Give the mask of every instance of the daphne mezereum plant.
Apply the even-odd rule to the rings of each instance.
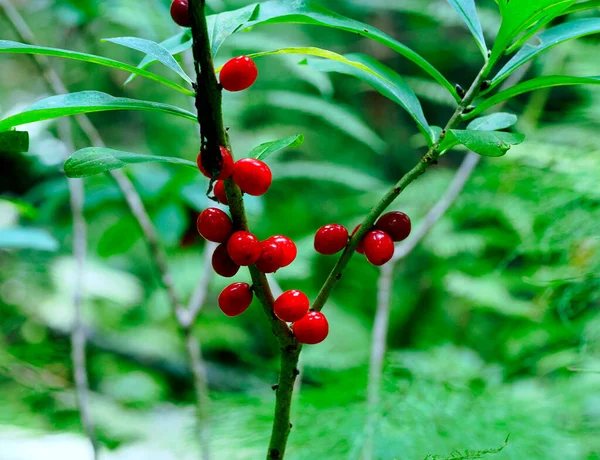
[[[18,126],[38,121],[102,111],[121,110],[150,111],[180,117],[200,126],[201,133],[197,161],[120,151],[97,145],[74,152],[64,164],[68,178],[82,178],[116,170],[137,163],[161,162],[196,168],[211,180],[206,194],[229,209],[229,214],[217,207],[204,210],[198,218],[198,231],[208,240],[219,244],[211,259],[215,273],[230,278],[243,266],[249,267],[252,283],[232,283],[219,295],[219,306],[228,317],[243,313],[256,296],[279,343],[281,358],[272,432],[266,458],[283,459],[290,430],[290,413],[300,354],[304,344],[314,345],[326,339],[329,326],[323,310],[334,287],[343,280],[344,270],[355,252],[363,253],[371,264],[382,266],[394,258],[394,242],[404,240],[410,232],[410,219],[402,213],[384,211],[415,180],[438,162],[439,157],[461,145],[481,156],[499,157],[524,140],[524,136],[507,130],[517,122],[516,114],[488,111],[521,94],[543,88],[568,85],[600,84],[600,77],[551,75],[526,80],[498,91],[500,83],[539,54],[562,42],[600,31],[600,17],[562,21],[560,25],[549,26],[554,19],[598,6],[596,1],[556,0],[497,0],[502,20],[495,41],[488,45],[482,31],[474,0],[447,0],[468,26],[481,53],[481,68],[465,90],[450,83],[434,66],[413,50],[374,27],[333,12],[310,0],[273,0],[214,15],[206,15],[204,0],[174,0],[171,9],[172,18],[184,30],[159,44],[142,38],[128,37],[111,38],[106,40],[147,54],[138,66],[99,56],[0,39],[0,52],[50,56],[83,61],[130,73],[126,83],[140,76],[190,97],[198,112],[153,101],[117,97],[94,91],[61,94],[38,101],[24,111],[0,120],[0,140],[4,149],[27,150],[27,133],[13,130]],[[429,147],[418,163],[378,201],[353,233],[337,223],[324,226],[315,233],[315,250],[322,254],[341,254],[312,303],[302,291],[290,290],[275,298],[266,275],[293,263],[297,246],[288,238],[278,234],[260,242],[250,230],[244,207],[244,194],[259,196],[267,192],[271,183],[271,171],[265,160],[274,152],[303,143],[300,135],[265,143],[242,153],[235,162],[222,110],[222,91],[247,91],[259,77],[255,60],[278,54],[295,54],[307,56],[301,63],[325,72],[339,72],[359,78],[407,111]],[[332,28],[360,35],[390,48],[419,67],[424,73],[451,94],[457,107],[443,128],[429,125],[418,98],[396,71],[366,54],[342,55],[317,47],[300,47],[269,50],[231,59],[221,68],[215,69],[213,61],[225,39],[236,33],[265,24],[303,24]],[[190,330],[198,311],[179,308],[176,292],[171,292],[176,313],[191,342]],[[193,48],[195,76],[189,76],[173,56]],[[180,77],[175,81],[145,69],[158,61]],[[190,363],[194,366],[194,347],[190,345]],[[198,397],[199,407],[207,401]],[[172,288],[168,278],[162,284]]]

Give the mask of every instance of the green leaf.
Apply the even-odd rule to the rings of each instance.
[[[535,45],[525,44],[502,68],[493,79],[490,89],[496,86],[512,73],[519,67],[542,52],[552,47],[568,40],[600,32],[600,18],[587,18],[565,23],[549,29],[537,35]]]
[[[27,152],[29,149],[29,133],[25,131],[8,131],[4,132],[0,132],[0,152],[18,153]]]
[[[249,21],[260,5],[255,3],[239,9],[207,16],[207,25],[210,39],[212,55],[216,56],[219,49],[225,39],[234,33]]]
[[[243,29],[261,24],[292,23],[324,26],[357,34],[364,37],[372,39],[394,50],[414,63],[427,73],[449,91],[456,100],[460,101],[453,87],[440,72],[419,54],[378,29],[369,25],[346,17],[333,12],[319,5],[311,0],[298,0],[294,1],[284,0],[274,0],[261,3],[249,22],[240,29]]]
[[[188,29],[167,39],[159,44],[161,46],[167,50],[172,55],[176,55],[192,47],[191,31]],[[155,58],[147,55],[137,66],[138,69],[144,69],[150,66],[152,63],[157,62]],[[137,77],[137,74],[132,73],[123,84],[126,85],[132,81]]]
[[[497,131],[460,130],[456,129],[448,131],[444,140],[440,146],[440,151],[444,152],[458,145],[463,145],[477,154],[484,156],[497,157],[502,156],[514,145],[520,144],[524,139],[524,135]]]
[[[596,85],[600,83],[600,76],[584,77],[562,76],[546,76],[536,78],[516,85],[510,88],[497,93],[480,103],[475,109],[467,114],[463,119],[470,119],[477,115],[502,102],[524,93],[536,90],[550,87],[575,85],[592,84]]]
[[[102,39],[103,42],[108,42],[113,43],[145,53],[160,62],[183,78],[183,79],[189,83],[193,83],[191,79],[185,72],[173,57],[168,50],[158,43],[145,39],[133,37],[117,37],[115,38]]]
[[[375,77],[381,79],[385,79],[384,77],[368,66],[360,62],[350,60],[343,56],[337,53],[319,48],[313,47],[296,47],[292,48],[284,48],[276,50],[254,53],[247,55],[254,59],[260,57],[282,54],[298,54],[315,56],[339,62],[345,65],[352,66],[359,70],[369,73]],[[219,73],[222,68],[222,66],[214,70]]]
[[[0,197],[0,205],[3,203],[9,203],[11,207],[15,208],[19,215],[32,220],[37,219],[39,215],[39,211],[31,204],[25,201],[9,197]]]
[[[168,163],[185,165],[197,169],[196,163],[180,158],[157,156],[120,151],[107,148],[97,147],[89,147],[77,151],[70,156],[67,160],[64,167],[65,173],[69,178],[78,178],[91,176],[112,170],[119,169],[132,164],[147,163]]]
[[[487,59],[487,47],[477,12],[475,2],[474,0],[448,0],[448,1],[461,17],[464,21],[475,39],[485,59]]]
[[[362,120],[356,114],[346,107],[332,103],[320,97],[297,93],[282,91],[272,91],[265,93],[266,103],[270,106],[290,110],[299,111],[317,117],[364,144],[376,152],[382,152],[388,147],[384,140]],[[264,103],[255,98],[255,102]]]
[[[490,65],[496,62],[503,55],[506,50],[510,48],[514,40],[518,41],[523,40],[530,36],[574,3],[576,0],[512,0],[509,2],[502,1],[499,3],[502,19],[502,23],[492,50],[490,58]],[[527,31],[523,37],[520,35]]]
[[[600,8],[600,0],[588,0],[575,4],[564,10],[563,14],[570,14],[582,11],[590,10],[591,9]]]
[[[57,251],[59,246],[57,240],[45,230],[41,229],[24,227],[17,227],[15,228],[0,228],[0,249],[32,249],[53,252]]]
[[[42,55],[71,59],[101,65],[136,74],[163,84],[189,96],[195,96],[194,92],[166,78],[122,62],[99,56],[59,49],[36,46],[5,40],[0,40],[0,53],[14,53],[19,54]]]
[[[4,119],[0,121],[0,131],[24,124],[61,117],[85,113],[120,110],[152,111],[173,115],[197,122],[196,116],[192,113],[178,107],[154,102],[134,99],[114,97],[105,93],[93,91],[85,91],[49,97],[38,101],[22,112]]]
[[[502,112],[497,112],[489,115],[474,119],[467,127],[468,130],[492,131],[505,129],[514,125],[517,121],[517,116],[513,114]]]
[[[276,152],[288,147],[298,147],[302,145],[304,141],[304,135],[295,135],[282,139],[274,141],[263,143],[251,150],[248,156],[260,160],[264,160],[268,156]]]
[[[400,75],[390,68],[371,57],[360,54],[351,54],[346,57],[350,60],[361,63],[373,70],[379,76],[374,76],[373,72],[367,73],[355,67],[346,66],[334,61],[319,61],[309,60],[310,65],[322,71],[345,73],[356,77],[366,82],[379,92],[404,108],[415,121],[418,127],[425,136],[430,145],[433,140],[433,134],[424,115],[420,102],[416,96]]]
[[[249,20],[259,5],[255,3],[239,9],[211,15],[207,16],[207,26],[211,43],[212,56],[215,56],[225,39],[235,32]],[[191,31],[188,29],[171,37],[159,44],[172,55],[176,55],[192,47],[192,42]],[[143,70],[157,60],[153,56],[148,55],[136,66]],[[131,74],[124,84],[130,83],[137,76]]]

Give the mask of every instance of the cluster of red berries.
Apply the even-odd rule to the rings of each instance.
[[[394,242],[402,241],[408,237],[411,231],[411,222],[407,214],[397,211],[384,214],[380,217],[373,228],[366,234],[356,247],[356,251],[364,255],[371,264],[378,266],[383,265],[393,258],[395,248]],[[344,226],[337,224],[330,224],[322,227],[315,233],[314,246],[315,250],[321,254],[328,255],[334,254],[342,250],[347,246],[349,239],[349,232]],[[361,226],[357,225],[352,234],[353,236]]]
[[[261,241],[249,231],[235,231],[231,218],[223,211],[217,208],[207,208],[199,215],[197,221],[198,232],[206,239],[220,244],[213,253],[212,266],[216,273],[224,277],[233,277],[239,270],[240,266],[255,265],[262,273],[272,273],[291,264],[296,259],[297,249],[293,241],[286,236],[276,235]],[[310,305],[308,297],[300,291],[294,290],[283,293],[274,303],[274,314],[283,321],[293,323],[292,328],[297,339],[300,343],[313,344],[318,343],[325,339],[328,333],[328,324],[324,315],[319,312],[309,311]],[[271,185],[272,175],[269,167],[262,161],[248,158],[234,162],[232,155],[226,148],[221,147],[222,166],[214,189],[217,200],[223,204],[228,206],[224,180],[232,178],[242,191],[248,194],[258,196],[263,195]],[[218,302],[221,309],[227,316],[236,316],[244,312],[251,304],[253,297],[252,287],[246,283],[234,283],[224,289],[219,296]],[[199,169],[206,177],[211,176],[202,166],[202,151],[197,160]]]
[[[248,56],[239,56],[228,61],[223,67],[220,73],[220,81],[221,85],[225,90],[233,92],[241,91],[250,87],[256,80],[258,76],[258,71],[254,62]],[[174,0],[171,5],[170,11],[173,21],[182,27],[191,27],[191,21],[188,6],[188,0]]]

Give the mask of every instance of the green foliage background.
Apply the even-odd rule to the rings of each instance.
[[[420,246],[398,266],[394,276],[393,304],[376,447],[379,459],[446,458],[463,451],[496,450],[510,433],[509,445],[493,457],[500,459],[600,459],[600,131],[600,88],[568,87],[520,96],[504,110],[521,115],[517,127],[528,139],[501,158],[483,159],[461,197]],[[275,56],[258,59],[260,78],[252,90],[224,96],[225,117],[238,158],[265,141],[303,133],[305,144],[270,157],[275,182],[266,197],[246,199],[251,226],[261,239],[275,233],[290,235],[300,247],[297,262],[275,275],[284,289],[299,288],[313,299],[336,259],[317,255],[312,248],[312,236],[317,227],[334,221],[353,228],[389,186],[416,163],[426,148],[409,115],[356,79],[317,72],[296,56]],[[58,251],[0,251],[0,459],[84,458],[75,405],[69,351],[73,259],[68,187],[61,169],[66,148],[58,139],[54,121],[28,126],[32,135],[30,153],[0,155],[0,194],[23,203],[0,199],[0,227],[20,226],[44,228],[60,243]],[[89,360],[93,411],[107,458],[194,458],[193,396],[183,350],[164,292],[159,288],[144,241],[115,184],[106,176],[87,178],[85,212],[89,225],[89,262],[85,277],[85,317],[90,333]],[[378,270],[356,256],[326,309],[332,331],[325,343],[305,349],[301,394],[295,406],[289,458],[360,458],[366,415],[366,389],[371,327],[375,310]],[[195,331],[210,367],[212,444],[217,459],[261,459],[269,437],[277,365],[277,347],[258,304],[236,319],[224,318],[215,303],[219,292],[230,281],[215,277]],[[160,41],[178,31],[168,16],[168,1],[42,1],[18,3],[41,44],[100,54],[137,64],[141,54],[99,40],[127,34]],[[452,82],[468,85],[481,65],[481,56],[467,29],[446,1],[337,0],[328,7],[378,27],[423,55]],[[196,173],[171,165],[152,164],[126,168],[146,204],[168,251],[178,290],[189,297],[201,272],[203,243],[195,233],[195,214],[212,203],[205,198],[206,181]],[[442,125],[452,112],[451,97],[402,57],[363,38],[328,29],[287,25],[261,27],[226,40],[217,58],[217,65],[236,55],[287,46],[317,46],[341,53],[360,52],[372,55],[401,73],[421,100],[430,125]],[[195,160],[199,133],[188,122],[145,113],[112,112],[90,115],[111,148]],[[126,75],[81,63],[52,60],[71,91],[90,89],[179,105],[191,104],[185,97],[139,78],[122,88]],[[1,56],[0,115],[9,115],[49,93],[35,66],[26,56]],[[536,59],[528,74],[600,75],[598,35],[565,43]],[[409,213],[415,226],[446,189],[464,153],[449,152],[398,199],[393,208]],[[494,1],[481,1],[478,5],[485,35],[490,43],[500,22]],[[245,6],[245,1],[208,1],[214,12]],[[17,39],[0,15],[0,39]],[[47,436],[60,433],[59,452],[54,456]],[[78,148],[87,146],[83,134],[75,130]],[[599,16],[595,11],[577,13],[577,17]],[[248,280],[243,270],[235,279]]]

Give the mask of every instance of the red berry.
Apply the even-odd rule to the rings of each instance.
[[[215,183],[214,189],[214,193],[216,197],[221,204],[227,205],[229,204],[227,198],[225,190],[224,181],[220,180]]]
[[[299,321],[307,315],[310,304],[308,297],[302,292],[298,290],[289,290],[280,295],[274,303],[274,312],[277,317],[283,321],[290,322]]]
[[[250,285],[246,283],[233,283],[224,289],[219,296],[218,301],[219,306],[226,315],[231,317],[239,315],[245,311],[250,305],[253,298],[253,294]]]
[[[231,235],[233,231],[233,225],[229,216],[221,210],[217,208],[208,208],[199,215],[197,221],[197,225],[198,231],[203,237],[209,241],[221,243],[226,241]]]
[[[220,83],[225,90],[233,92],[245,90],[251,86],[256,81],[258,74],[258,70],[253,60],[246,56],[239,56],[228,61],[223,67],[220,73]]]
[[[377,228],[385,232],[396,242],[401,241],[407,238],[411,231],[411,220],[405,213],[396,211],[383,214],[376,223]]]
[[[394,254],[394,243],[391,237],[386,233],[380,230],[373,230],[368,233],[363,240],[364,249],[364,253],[370,263],[377,266],[381,266],[390,260]]]
[[[283,251],[283,258],[281,263],[281,267],[285,267],[291,264],[295,259],[297,255],[297,249],[295,243],[289,238],[285,236],[279,235],[275,235],[267,239],[273,241],[282,247]]]
[[[262,251],[260,257],[256,263],[257,268],[264,273],[273,273],[282,267],[282,261],[284,256],[284,252],[282,247],[274,241],[268,239],[260,243]]]
[[[246,231],[236,231],[229,239],[227,245],[228,254],[237,265],[248,266],[257,262],[261,255],[262,249],[260,241],[252,234]]]
[[[171,5],[170,10],[171,16],[175,23],[182,27],[190,27],[191,25],[190,16],[188,10],[188,0],[174,0]]]
[[[328,323],[326,318],[322,313],[311,311],[298,321],[294,322],[292,327],[295,337],[300,343],[309,344],[316,344],[322,342],[327,337],[329,329]]]
[[[233,179],[243,192],[253,196],[259,196],[264,194],[269,188],[272,182],[272,174],[270,168],[263,162],[259,160],[251,158],[246,158],[240,160],[235,163],[233,171]]]
[[[216,179],[226,179],[230,177],[233,171],[234,163],[233,157],[229,151],[225,148],[221,146],[220,150],[222,158],[222,163],[220,172]],[[199,169],[203,175],[209,178],[213,178],[204,168],[202,164],[202,150],[197,157],[197,164]]]
[[[314,240],[314,249],[321,254],[328,255],[335,254],[344,248],[348,242],[348,232],[346,228],[338,224],[330,224],[322,227],[316,232]]]
[[[226,244],[220,244],[215,250],[212,257],[212,266],[215,272],[221,276],[229,278],[234,276],[239,270],[240,266],[233,262],[230,257],[228,253]]]

